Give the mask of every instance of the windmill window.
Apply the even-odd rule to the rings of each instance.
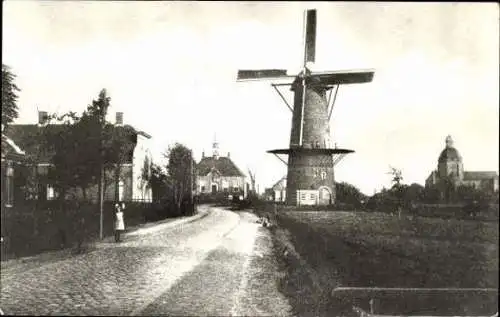
[[[322,171],[321,174],[321,179],[324,180],[326,179],[326,174],[328,174],[324,171]]]

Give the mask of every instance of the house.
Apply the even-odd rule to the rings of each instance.
[[[286,200],[286,176],[285,176],[275,183],[271,188],[267,188],[265,192],[266,200],[277,202],[285,202]]]
[[[443,181],[448,180],[453,182],[455,186],[463,185],[470,186],[490,192],[494,192],[498,190],[498,174],[494,171],[464,171],[462,158],[458,151],[454,146],[451,136],[447,136],[445,140],[445,147],[439,156],[437,170],[433,171],[426,180],[426,187],[442,184]]]
[[[236,195],[243,197],[247,196],[246,176],[241,171],[231,159],[229,153],[225,157],[219,155],[218,143],[214,140],[212,156],[205,156],[204,151],[200,162],[196,165],[197,181],[197,187],[196,194],[202,197],[221,198],[229,198],[229,196],[233,197]]]
[[[14,206],[15,197],[14,192],[15,186],[14,175],[17,168],[22,165],[25,157],[25,152],[11,139],[3,133],[4,127],[2,123],[2,126],[1,171],[1,203],[2,211],[5,207],[10,208]]]
[[[119,112],[116,115],[116,121],[113,127],[115,135],[125,135],[121,142],[127,142],[122,148],[124,150],[121,163],[116,170],[106,170],[104,198],[105,201],[113,201],[117,198],[122,201],[128,201],[137,200],[149,202],[152,198],[151,189],[145,179],[150,173],[150,168],[152,161],[148,143],[151,138],[149,134],[137,130],[131,126],[123,124],[123,113]],[[57,198],[58,194],[47,177],[49,169],[53,165],[51,161],[54,154],[44,147],[37,136],[41,128],[46,128],[56,132],[62,129],[62,125],[48,124],[46,120],[47,113],[40,110],[38,124],[13,124],[8,127],[5,132],[9,137],[25,151],[30,163],[30,175],[33,176],[34,182],[25,188],[25,199],[52,200]],[[65,198],[87,199],[94,201],[98,201],[98,186],[94,185],[85,190],[77,188],[70,190]]]

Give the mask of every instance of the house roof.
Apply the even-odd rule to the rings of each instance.
[[[47,128],[52,130],[51,132],[59,133],[63,131],[64,127],[63,125],[56,124],[52,124],[42,127],[36,124],[10,124],[5,130],[5,135],[9,137],[26,152],[26,155],[35,158],[40,163],[49,163],[54,153],[46,149],[40,148],[40,142],[37,136],[38,133],[41,128]],[[132,136],[136,137],[125,138],[131,145],[131,150],[125,159],[125,163],[131,163],[133,158],[133,150],[135,147],[137,140],[136,135],[145,133],[141,131],[137,131],[131,126],[126,125],[124,126],[114,126],[114,130],[117,134],[121,132],[129,133],[132,132]]]
[[[11,139],[2,133],[1,153],[2,161],[5,157],[7,159],[20,160],[24,158],[25,156],[25,152]]]
[[[479,180],[486,180],[491,179],[498,178],[498,174],[494,171],[464,171],[464,180],[470,180],[468,181]]]
[[[217,157],[219,158],[211,157],[203,157],[197,166],[197,172],[199,176],[204,176],[210,173],[211,170],[214,169],[218,171],[221,176],[245,176],[243,174],[229,157]]]
[[[285,176],[275,183],[272,187],[273,190],[282,190],[286,189],[286,176]]]

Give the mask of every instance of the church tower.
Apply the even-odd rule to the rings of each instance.
[[[438,172],[439,178],[443,179],[450,175],[457,182],[461,182],[464,176],[463,167],[462,157],[461,156],[454,146],[453,138],[449,135],[445,138],[445,149],[441,153],[438,160]]]

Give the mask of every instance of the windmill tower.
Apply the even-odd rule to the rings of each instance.
[[[288,107],[292,112],[292,121],[289,148],[272,150],[267,152],[274,154],[288,166],[287,179],[286,201],[288,205],[319,204],[332,204],[335,200],[335,188],[334,167],[346,154],[354,152],[353,150],[337,148],[336,144],[332,148],[329,123],[339,86],[345,84],[365,83],[373,80],[374,70],[312,72],[305,65],[315,62],[316,30],[316,10],[307,10],[305,14],[304,57],[302,71],[296,75],[288,75],[286,70],[280,69],[254,70],[239,70],[237,81],[294,79],[288,83],[272,83],[271,85],[278,93]],[[288,103],[278,88],[281,86],[290,86],[294,95],[293,106]],[[280,158],[279,154],[288,155],[288,162]]]

